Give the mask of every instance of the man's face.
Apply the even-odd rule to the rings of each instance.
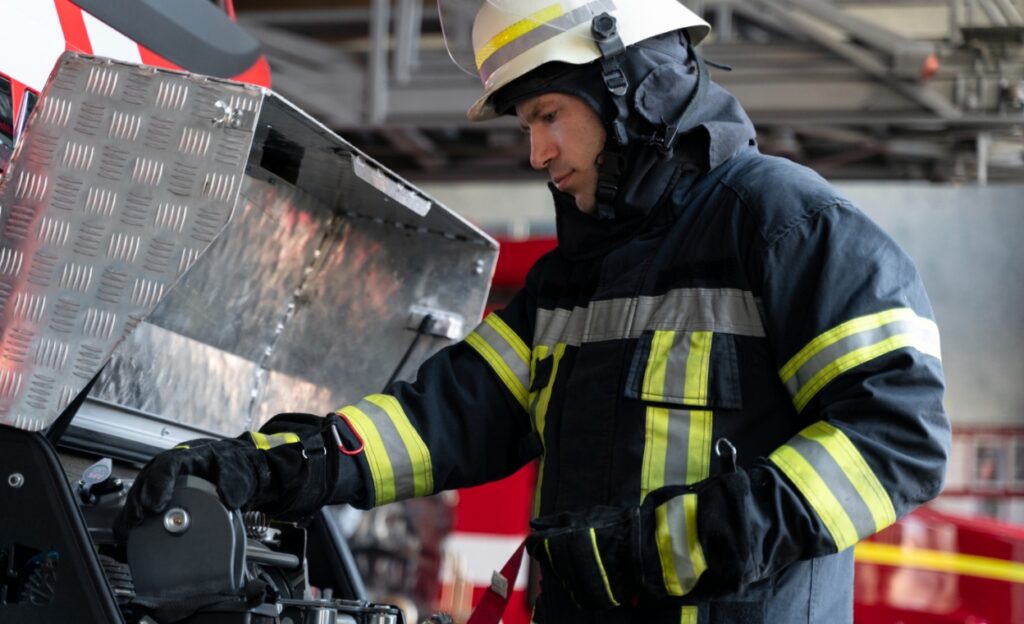
[[[530,163],[536,169],[547,169],[552,182],[563,192],[573,195],[580,210],[589,214],[595,211],[598,176],[597,160],[603,150],[606,138],[604,126],[595,111],[580,98],[570,95],[558,93],[548,93],[525,100],[516,106],[516,115],[522,129],[530,135],[531,144]]]

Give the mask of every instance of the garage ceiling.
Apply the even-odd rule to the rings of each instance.
[[[702,49],[706,58],[735,67],[733,71],[712,70],[712,77],[739,96],[757,125],[762,150],[808,164],[832,179],[926,179],[942,181],[1022,181],[1024,168],[1024,0],[844,0],[709,0],[686,3],[715,25],[715,35]],[[504,179],[533,176],[527,161],[528,140],[510,119],[481,125],[466,122],[465,109],[479,96],[478,82],[455,67],[445,52],[432,0],[235,0],[239,21],[262,42],[273,72],[274,89],[396,171],[415,180],[448,179]],[[939,61],[938,72],[926,78],[921,75],[933,53]]]

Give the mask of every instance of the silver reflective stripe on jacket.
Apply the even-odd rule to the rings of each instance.
[[[646,330],[689,331],[710,331],[757,337],[766,336],[754,293],[733,289],[686,288],[673,290],[663,295],[595,301],[586,307],[577,307],[573,309],[538,309],[533,344],[551,346],[557,343],[579,346],[586,343],[637,338]]]

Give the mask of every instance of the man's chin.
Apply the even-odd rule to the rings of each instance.
[[[596,198],[592,196],[586,196],[574,195],[577,207],[580,211],[586,214],[594,214],[596,207]]]

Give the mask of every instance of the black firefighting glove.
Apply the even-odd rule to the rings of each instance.
[[[580,608],[603,609],[634,604],[638,601],[685,596],[707,598],[735,592],[745,584],[750,556],[744,523],[743,505],[750,488],[747,476],[741,469],[689,486],[669,486],[650,492],[641,506],[632,508],[596,507],[584,512],[559,514],[538,518],[530,523],[533,531],[526,541],[528,551],[540,564],[545,574],[558,578]]]
[[[200,477],[214,484],[224,505],[230,509],[257,509],[282,519],[300,519],[313,513],[328,501],[339,464],[339,453],[330,430],[340,420],[334,414],[325,418],[304,414],[282,414],[275,417],[257,433],[246,433],[235,439],[219,440],[202,439],[186,443],[157,455],[140,472],[127,496],[125,504],[115,521],[114,531],[122,541],[130,528],[141,523],[147,514],[160,514],[169,505],[178,478],[189,475]]]

